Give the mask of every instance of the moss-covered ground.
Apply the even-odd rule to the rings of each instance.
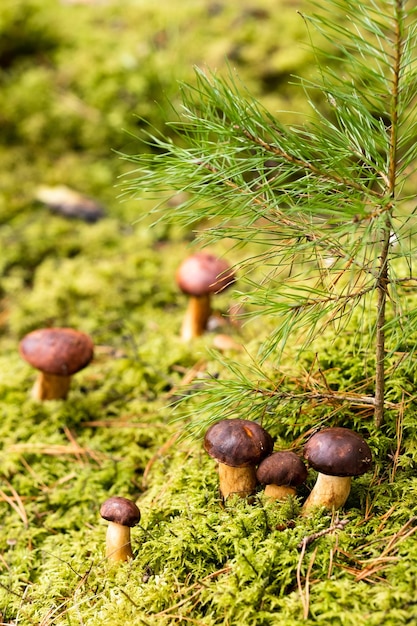
[[[417,520],[416,437],[413,371],[389,381],[388,396],[394,405],[381,432],[373,429],[371,412],[281,404],[271,395],[271,410],[264,420],[278,447],[300,451],[306,436],[320,423],[351,426],[367,437],[375,457],[374,471],[355,480],[346,507],[336,515],[300,516],[300,507],[315,479],[313,471],[297,496],[277,505],[266,501],[261,490],[252,504],[235,498],[221,505],[215,462],[202,450],[201,433],[190,430],[193,404],[177,402],[185,390],[191,396],[205,378],[230,376],[212,342],[217,333],[226,332],[247,349],[231,353],[241,375],[252,368],[259,342],[272,321],[259,319],[245,325],[221,325],[189,345],[180,341],[179,330],[186,302],[174,283],[175,268],[191,248],[192,234],[160,224],[150,229],[149,205],[121,193],[118,183],[130,166],[116,152],[137,153],[141,146],[134,138],[144,118],[158,127],[169,115],[168,101],[178,99],[178,80],[192,80],[194,63],[224,70],[227,56],[253,93],[274,109],[301,108],[287,82],[291,72],[308,73],[311,54],[304,48],[305,30],[295,2],[183,2],[134,0],[82,3],[47,0],[2,0],[0,8],[0,268],[0,623],[24,626],[72,625],[99,626],[197,624],[202,626],[296,624],[391,626],[417,623]],[[47,325],[75,327],[92,335],[96,348],[94,361],[74,378],[68,400],[40,403],[29,398],[36,372],[18,356],[18,342],[28,331]],[[135,499],[143,516],[132,532],[134,560],[114,566],[105,557],[106,522],[99,517],[100,504],[112,494]],[[341,339],[322,346],[320,373],[315,368],[315,358],[306,361],[304,381],[293,380],[297,389],[314,388],[313,374],[327,377],[328,384],[353,389],[363,376],[361,359],[349,357],[349,344]],[[37,186],[65,184],[98,199],[105,207],[105,216],[94,223],[63,217],[36,201]],[[229,291],[217,297],[216,309],[227,312],[236,301]],[[240,251],[227,250],[227,241],[219,252],[238,262]],[[282,374],[271,366],[270,378],[278,387]]]

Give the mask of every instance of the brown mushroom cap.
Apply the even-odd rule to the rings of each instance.
[[[102,505],[100,509],[100,514],[102,518],[108,521],[129,527],[133,527],[139,523],[141,516],[140,510],[134,502],[126,498],[118,496],[113,496],[106,500]]]
[[[34,367],[45,373],[57,376],[71,376],[88,365],[93,357],[94,346],[90,337],[84,333],[70,328],[46,328],[36,330],[26,335],[20,342],[19,349],[21,356]]]
[[[221,463],[234,467],[248,467],[252,465],[256,465],[266,456],[272,453],[273,445],[273,441],[268,432],[255,422],[249,420],[239,419],[227,419],[214,423],[207,431],[204,440],[204,447],[208,454]]]
[[[256,473],[258,481],[263,485],[273,484],[281,486],[295,487],[302,484],[307,479],[307,469],[301,458],[293,452],[289,451],[278,451],[266,457],[260,464]]]
[[[314,434],[307,442],[304,448],[304,456],[310,466],[314,469],[321,473],[332,476],[347,477],[360,475],[369,470],[372,462],[372,453],[367,443],[357,433],[346,428],[338,427],[334,427],[324,429]]]
[[[221,292],[230,286],[235,280],[235,275],[228,262],[209,253],[201,252],[192,255],[185,259],[178,268],[176,275],[177,284],[184,293],[191,296],[201,296],[209,294]]]

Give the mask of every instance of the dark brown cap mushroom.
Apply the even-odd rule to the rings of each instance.
[[[323,506],[329,509],[337,509],[343,506],[350,492],[351,478],[365,473],[370,469],[372,462],[372,454],[368,445],[362,437],[355,432],[343,427],[333,427],[324,429],[314,434],[307,442],[304,449],[304,456],[311,467],[319,472],[317,481],[303,508],[303,512],[308,512],[312,507]]]
[[[20,354],[27,362],[40,371],[37,381],[33,390],[33,397],[39,400],[62,399],[66,397],[70,386],[71,376],[87,366],[93,358],[94,348],[91,338],[86,334],[71,328],[45,328],[33,331],[25,336],[21,341],[19,347]]]
[[[126,498],[118,496],[113,496],[106,500],[102,505],[100,509],[100,514],[103,519],[128,527],[133,527],[139,523],[141,515],[140,511],[136,504],[132,501]]]
[[[307,469],[301,458],[291,451],[278,451],[266,457],[260,464],[256,473],[258,481],[265,486],[265,495],[274,500],[283,499],[289,495],[296,495],[296,487],[305,482],[307,475]]]
[[[112,496],[101,505],[100,512],[101,517],[109,522],[106,539],[106,555],[110,560],[117,561],[125,561],[133,557],[130,538],[130,528],[136,526],[139,522],[141,517],[140,510],[134,502],[126,498],[118,496]]]
[[[223,291],[234,283],[235,275],[228,262],[208,252],[199,252],[190,256],[183,261],[177,271],[176,276],[177,283],[182,292],[189,296],[189,303],[182,327],[181,335],[183,339],[187,341],[203,334],[206,329],[211,310],[210,299],[211,295]]]
[[[269,433],[258,424],[252,421],[243,419],[226,419],[215,423],[207,431],[204,440],[204,447],[208,454],[219,462],[219,471],[220,491],[225,500],[231,493],[237,493],[243,496],[249,495],[254,492],[257,484],[256,473],[256,467],[273,449],[273,441]]]

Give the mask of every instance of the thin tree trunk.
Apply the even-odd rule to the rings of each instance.
[[[395,33],[395,44],[393,54],[393,64],[390,137],[389,164],[387,186],[387,194],[390,198],[389,204],[385,207],[386,217],[382,232],[379,272],[376,285],[377,293],[377,319],[376,352],[375,403],[374,421],[376,426],[380,427],[384,419],[385,366],[385,336],[386,306],[389,283],[389,256],[391,241],[391,222],[394,209],[397,172],[397,157],[398,127],[399,121],[398,114],[400,94],[400,78],[403,50],[403,22],[404,0],[396,0]]]
[[[387,219],[387,225],[383,232],[382,249],[380,260],[380,271],[377,283],[377,319],[376,342],[376,365],[375,388],[375,404],[374,419],[376,427],[380,427],[384,419],[385,370],[385,331],[386,309],[386,303],[388,291],[388,256],[390,244],[390,238],[389,219]]]

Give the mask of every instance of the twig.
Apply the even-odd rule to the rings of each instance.
[[[320,401],[327,400],[342,403],[346,402],[352,405],[359,406],[368,406],[375,407],[375,398],[372,396],[363,395],[351,393],[339,393],[315,391],[308,391],[301,393],[295,393],[283,391],[272,390],[266,390],[257,388],[254,392],[260,394],[278,398],[285,400],[293,400],[305,402],[308,401]],[[385,407],[392,409],[398,409],[398,404],[386,401],[385,401]]]
[[[297,566],[296,579],[297,577],[297,585],[299,590],[301,602],[303,607],[303,619],[307,619],[309,612],[309,583],[311,571],[314,563],[318,548],[316,547],[310,559],[305,579],[305,586],[303,591],[303,588],[301,578],[301,567],[302,563],[305,553],[306,546],[307,545],[303,544],[299,560]]]
[[[303,619],[308,619],[309,611],[309,600],[310,576],[317,552],[318,547],[315,548],[312,555],[306,572],[304,588],[303,590],[301,575],[301,568],[307,546],[322,536],[329,534],[337,530],[343,530],[349,520],[345,519],[343,520],[337,520],[332,526],[304,537],[302,541],[297,546],[301,551],[297,566],[296,579],[297,577],[297,583],[303,608]]]
[[[271,144],[256,136],[244,128],[235,125],[236,129],[241,130],[248,139],[276,156],[290,163],[297,165],[301,168],[311,172],[314,175],[322,179],[332,181],[335,185],[350,188],[363,193],[370,193],[377,198],[381,198],[382,194],[365,186],[357,181],[340,176],[334,172],[330,172],[325,170],[321,170],[314,162],[303,159],[289,153],[284,150],[277,144]]]
[[[153,465],[162,455],[166,453],[169,448],[174,444],[180,435],[178,430],[174,435],[169,438],[157,451],[148,462],[143,473],[142,483],[142,487],[146,488],[147,481],[147,477]]]
[[[77,456],[80,454],[91,456],[97,463],[97,459],[104,459],[109,457],[103,453],[98,453],[93,451],[88,448],[82,448],[77,444],[76,446],[72,445],[68,445],[33,443],[22,443],[20,444],[13,444],[7,448],[7,451],[11,453],[22,453],[41,454],[54,456],[69,455],[73,455]]]
[[[83,451],[82,448],[78,443],[68,427],[64,425],[64,432],[70,442],[74,447],[75,451],[74,454],[76,455],[79,462],[82,462],[82,456],[81,456]]]
[[[336,521],[334,525],[320,531],[314,533],[303,538],[303,540],[297,545],[298,549],[305,549],[310,544],[317,539],[325,535],[330,534],[336,530],[343,530],[346,525],[349,521],[348,519],[343,519],[345,520]]]
[[[21,499],[19,495],[13,487],[8,481],[4,479],[12,493],[12,497],[8,496],[4,491],[0,489],[0,495],[2,499],[6,502],[17,512],[23,523],[26,529],[28,526],[28,520],[25,508]]]
[[[392,469],[390,473],[390,483],[394,482],[395,477],[397,469],[401,450],[402,442],[403,431],[404,411],[404,394],[399,409],[398,416],[396,422],[396,434],[397,444],[395,452],[392,458]]]
[[[206,626],[206,624],[205,623],[195,619],[182,615],[170,614],[169,618],[176,620],[180,623],[184,621],[189,622],[195,624],[199,626]]]
[[[148,429],[152,427],[157,428],[165,427],[167,425],[161,422],[150,423],[146,422],[139,422],[123,421],[119,419],[113,420],[98,420],[83,422],[79,425],[82,427],[101,428],[137,428]]]
[[[366,579],[384,567],[390,562],[397,560],[398,557],[392,556],[392,552],[396,551],[399,543],[400,543],[412,535],[417,531],[417,526],[409,527],[413,522],[417,521],[417,517],[413,517],[409,520],[408,520],[398,532],[392,536],[387,545],[378,557],[376,557],[369,562],[360,572],[356,574],[355,578],[357,581]],[[357,561],[363,564],[365,561]]]
[[[0,582],[0,587],[7,591],[7,593],[9,593],[21,599],[25,598],[24,597],[24,594],[20,594],[16,592],[12,589],[4,584]],[[1,622],[0,625],[1,626]]]

